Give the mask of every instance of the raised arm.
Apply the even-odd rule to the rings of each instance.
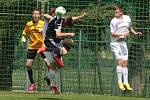
[[[86,12],[82,13],[81,15],[77,16],[73,16],[72,19],[74,21],[76,21],[80,19],[85,17],[87,14]]]
[[[48,14],[45,14],[43,15],[44,19],[49,20],[53,17],[52,16]]]
[[[141,32],[137,32],[130,26],[129,28],[131,32],[135,35],[141,36],[143,34]]]
[[[57,38],[68,37],[72,37],[76,34],[74,33],[63,33],[59,30],[55,30],[56,32],[56,36]]]

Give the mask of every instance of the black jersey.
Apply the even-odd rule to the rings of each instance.
[[[48,27],[47,27],[45,39],[53,39],[54,41],[58,41],[61,39],[57,38],[56,37],[56,30],[57,30],[61,31],[62,27],[62,18],[57,16],[54,16],[48,24]]]

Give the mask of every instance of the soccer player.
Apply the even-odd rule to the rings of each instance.
[[[28,75],[29,79],[31,84],[28,86],[28,90],[29,92],[33,92],[35,89],[35,83],[33,79],[33,75],[32,66],[33,60],[35,59],[37,52],[38,49],[42,46],[43,42],[43,35],[42,30],[44,22],[41,20],[40,19],[41,15],[39,10],[38,9],[34,9],[32,13],[32,20],[26,23],[26,25],[22,33],[22,37],[21,40],[22,42],[26,42],[26,36],[29,36],[29,45],[27,53],[27,59],[26,63]],[[44,61],[46,64],[49,70],[50,68],[50,64],[46,57],[43,53],[40,53],[40,54],[44,60]]]
[[[129,31],[130,31],[135,35],[142,35],[142,33],[140,32],[135,32],[131,26],[132,24],[131,25],[131,20],[129,16],[128,15],[124,15],[122,7],[117,5],[116,7],[115,5],[114,13],[115,17],[111,20],[110,24],[111,36],[111,40],[110,45],[111,49],[115,56],[117,60],[117,69],[116,67],[118,82],[119,89],[124,90],[131,90],[129,91],[133,90],[130,86],[128,82],[128,52],[127,43],[126,45],[125,38],[129,35]],[[123,81],[122,79],[123,76]]]
[[[50,51],[52,53],[53,51],[53,54],[57,54],[57,56],[53,56],[53,58],[49,52],[50,55],[47,54],[46,57],[50,56],[60,65],[53,66],[53,64],[51,64],[51,68],[46,78],[44,79],[46,80],[49,87],[55,94],[58,94],[59,92],[58,86],[54,83],[56,83],[55,80],[56,66],[59,67],[57,66],[63,67],[64,65],[62,60],[61,59],[61,55],[63,55],[64,54],[60,54],[60,49],[63,50],[61,49],[65,50],[65,54],[67,54],[67,52],[71,49],[73,42],[73,40],[71,39],[65,39],[64,40],[65,36],[70,36],[70,34],[73,34],[72,37],[73,35],[74,37],[74,33],[61,33],[61,27],[71,26],[78,20],[82,18],[86,15],[86,13],[82,13],[82,14],[78,16],[68,17],[62,17],[57,15],[58,12],[56,11],[60,8],[58,7],[55,12],[57,12],[54,14],[54,8],[50,10],[50,15],[46,14],[44,14],[45,24],[44,29],[43,27],[43,32],[46,32],[46,36],[45,41],[46,49],[45,51],[45,47],[44,45],[38,50],[39,52]],[[54,63],[53,61],[50,63]],[[58,34],[59,36],[59,37],[57,36]],[[56,13],[56,16],[53,15],[55,15]]]
[[[74,23],[78,20],[82,18],[88,14],[86,13],[82,13],[82,14],[78,16],[68,17],[61,17],[62,23],[61,22],[62,26],[60,27],[73,26]],[[48,24],[55,15],[54,11],[55,9],[54,8],[50,10],[50,15],[46,14],[44,14],[44,18],[45,22],[44,20],[44,26],[43,31],[44,33],[42,34],[46,34],[46,29],[47,31]],[[74,42],[72,39],[61,39],[62,40],[61,43],[61,47],[62,45],[65,46],[68,50],[67,49],[68,52],[71,48]],[[57,56],[54,57],[54,58],[57,63],[62,67],[64,67],[64,65],[61,59],[61,56],[59,55]],[[38,51],[38,53],[46,51],[52,51],[52,49],[50,48],[46,48],[44,44]],[[64,50],[63,46],[62,49],[62,51],[65,51],[67,50]],[[63,38],[65,37],[64,35]]]

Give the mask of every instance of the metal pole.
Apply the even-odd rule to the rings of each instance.
[[[81,86],[80,81],[80,72],[81,60],[81,37],[82,39],[81,35],[81,31],[80,29],[79,38],[79,43],[78,47],[79,45],[78,54],[78,92],[80,93]]]

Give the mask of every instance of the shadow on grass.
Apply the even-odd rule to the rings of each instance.
[[[38,98],[41,100],[68,100],[70,99],[66,99],[54,98]]]

